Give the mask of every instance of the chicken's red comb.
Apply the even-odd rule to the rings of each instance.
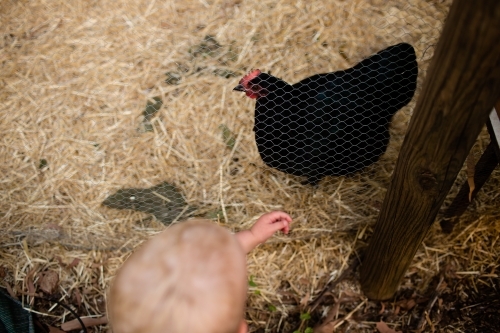
[[[248,82],[256,77],[261,74],[261,71],[258,69],[253,69],[241,79],[239,83],[245,87],[246,87]]]

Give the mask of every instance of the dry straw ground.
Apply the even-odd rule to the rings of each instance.
[[[402,140],[450,3],[438,0],[380,1],[376,0],[330,1],[291,1],[191,0],[51,1],[3,0],[0,4],[0,229],[0,271],[3,284],[28,303],[30,287],[38,288],[41,281],[40,272],[53,270],[60,276],[54,295],[77,308],[80,315],[99,317],[104,313],[105,291],[115,271],[135,246],[166,227],[145,213],[102,207],[102,200],[122,187],[148,187],[167,181],[181,188],[188,203],[199,208],[194,214],[211,217],[234,231],[250,227],[259,215],[272,209],[284,209],[294,217],[293,232],[289,237],[278,236],[248,255],[249,273],[252,277],[247,314],[251,331],[287,332],[318,324],[329,311],[341,331],[372,332],[380,318],[398,329],[415,328],[418,324],[428,331],[462,331],[475,322],[453,307],[473,298],[468,290],[475,291],[484,312],[485,302],[479,296],[498,289],[499,241],[498,188],[500,176],[497,170],[450,236],[442,234],[437,224],[424,242],[402,284],[398,300],[418,300],[416,307],[404,306],[396,302],[381,303],[364,301],[355,275],[337,285],[308,318],[306,307],[331,280],[339,277],[370,239],[371,231],[392,172]],[[312,74],[346,68],[384,47],[403,41],[414,44],[419,62],[419,88],[413,101],[395,116],[391,129],[392,143],[379,163],[352,177],[326,178],[317,189],[301,185],[301,179],[266,168],[258,155],[252,130],[254,101],[231,91],[243,73],[255,67],[293,83]],[[32,306],[42,320],[57,327],[72,316],[37,299]],[[160,111],[151,119],[153,132],[140,131],[145,103],[157,95],[164,101]],[[230,150],[222,139],[220,124],[232,130],[237,141]],[[427,316],[425,310],[436,290],[440,290],[438,300]],[[475,148],[478,155],[488,141],[484,133]],[[108,331],[106,325],[90,328],[95,332]],[[440,275],[444,281],[436,288]]]

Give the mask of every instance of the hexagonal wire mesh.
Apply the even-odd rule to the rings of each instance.
[[[294,217],[294,240],[351,230],[375,221],[410,118],[451,1],[270,1],[200,1],[174,2],[123,1],[119,3],[2,3],[2,65],[1,148],[3,187],[1,206],[5,245],[26,237],[27,245],[40,246],[40,256],[48,258],[59,252],[47,244],[56,241],[74,250],[130,249],[164,226],[192,215],[218,220],[233,230],[247,229],[262,212],[282,208]],[[8,255],[9,262],[22,262],[24,275],[29,266],[24,255],[12,250]],[[243,80],[242,85],[252,99],[232,90],[248,72],[256,78]],[[477,145],[483,150],[489,140],[483,134]],[[101,288],[110,280],[96,274]],[[302,184],[305,180],[319,184],[315,187]],[[80,283],[93,286],[87,279]]]
[[[287,173],[306,177],[309,184],[316,185],[324,176],[340,176],[353,174],[376,162],[385,151],[389,142],[389,125],[394,114],[409,103],[415,92],[418,71],[415,53],[412,45],[402,43],[390,47],[364,60],[355,66],[347,70],[315,75],[292,85],[271,75],[255,70],[246,75],[235,89],[244,92],[248,97],[256,99],[254,132],[258,150],[262,159],[267,165]]]

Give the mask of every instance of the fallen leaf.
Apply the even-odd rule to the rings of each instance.
[[[338,320],[331,321],[320,325],[314,328],[313,332],[316,333],[330,333],[334,332],[336,325],[343,319],[336,319]]]
[[[82,298],[81,294],[78,289],[75,289],[73,292],[76,302],[79,308],[81,306],[82,302]]]
[[[173,26],[166,21],[164,20],[160,22],[160,27],[163,29],[168,29],[172,27]]]
[[[381,302],[381,311],[380,309],[379,314],[383,314],[385,310],[385,303],[383,302]]]
[[[31,270],[29,271],[25,278],[25,282],[27,286],[28,292],[31,295],[35,294],[36,290],[33,280],[33,276],[36,270],[36,266]]]
[[[11,297],[17,299],[16,295],[13,290],[9,284],[6,284],[5,286],[7,290],[7,291]]]
[[[51,271],[47,271],[40,273],[40,277],[38,282],[40,289],[44,292],[49,295],[53,294],[56,289],[58,285],[59,280],[59,276],[57,272],[50,270]]]
[[[45,229],[53,229],[58,231],[61,232],[63,231],[62,227],[54,223],[48,223],[45,227]]]
[[[309,301],[310,297],[310,292],[307,292],[305,296],[301,299],[300,304],[302,306],[306,306]]]
[[[70,264],[66,264],[61,258],[60,256],[56,256],[55,259],[59,262],[60,266],[67,268],[72,268],[78,265],[81,260],[78,258],[74,258]]]
[[[443,293],[448,287],[446,281],[443,280],[438,286],[436,290],[439,293]]]
[[[72,268],[76,266],[80,263],[81,260],[78,258],[74,258],[72,262],[66,266],[69,268]]]
[[[381,322],[376,323],[376,326],[377,330],[381,333],[403,333],[400,331],[395,331],[395,330],[390,328],[385,322],[379,321]]]
[[[413,308],[416,304],[416,301],[413,299],[407,299],[399,301],[395,304],[405,310],[409,310]]]
[[[474,180],[475,168],[474,149],[471,149],[471,150],[468,157],[467,158],[467,174],[468,178],[467,179],[469,186],[470,189],[469,194],[469,202],[473,201],[472,200],[472,195],[475,189],[475,184]]]
[[[150,188],[133,188],[121,189],[112,195],[108,197],[103,201],[103,205],[117,209],[129,209],[153,214],[163,224],[168,225],[175,220],[187,216],[192,213],[195,209],[187,204],[181,191],[174,186],[166,182],[164,182]]]
[[[333,327],[333,331],[335,331],[336,328],[341,326],[342,324],[350,319],[354,313],[356,313],[362,306],[366,304],[367,300],[368,299],[366,299],[361,302],[361,303],[357,305],[355,309],[354,309],[350,312],[343,318],[338,321]]]
[[[88,317],[84,318],[80,318],[83,323],[85,327],[89,327],[94,326],[107,324],[108,320],[106,316],[102,316],[104,317],[94,318]],[[70,331],[82,328],[80,322],[76,319],[73,320],[69,321],[61,325],[61,329],[64,331]]]
[[[226,145],[228,149],[233,149],[236,142],[236,138],[234,134],[225,124],[221,124],[220,126],[219,124],[219,128],[222,132],[222,137],[223,141]]]
[[[340,300],[339,302],[338,300],[331,309],[329,313],[327,315],[327,319],[332,320],[335,318],[338,318],[340,308],[341,304]]]
[[[144,118],[140,128],[139,129],[140,132],[153,132],[153,126],[151,122],[151,120],[155,114],[159,111],[163,104],[162,100],[160,96],[153,97],[152,101],[148,100],[145,109],[143,113]]]

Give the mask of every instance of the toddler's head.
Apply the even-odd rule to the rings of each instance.
[[[155,333],[183,333],[187,332],[194,333],[200,332],[235,333],[246,328],[243,318],[246,298],[246,263],[245,254],[236,238],[226,230],[206,220],[191,220],[174,225],[144,243],[121,267],[111,285],[108,297],[108,316],[114,333],[142,332]]]

